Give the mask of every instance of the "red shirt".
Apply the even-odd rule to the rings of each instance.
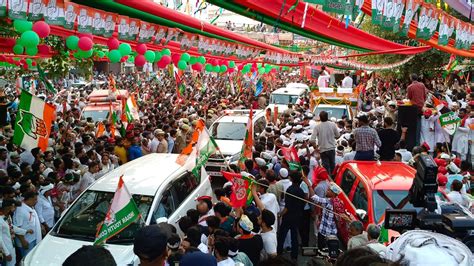
[[[423,107],[426,100],[426,88],[423,83],[422,83],[415,81],[407,87],[407,97],[411,102],[414,105],[418,107],[421,112],[422,107]]]

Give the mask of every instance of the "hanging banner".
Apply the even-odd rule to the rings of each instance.
[[[453,135],[457,129],[461,121],[461,120],[453,111],[440,115],[439,120],[442,127],[448,134]]]
[[[157,29],[156,27],[155,42],[157,44],[162,44],[165,40],[165,39],[167,32],[167,28],[165,27],[156,25]]]
[[[393,25],[395,20],[394,14],[395,16],[395,5],[394,0],[385,0],[384,2],[384,6],[382,14],[382,18],[381,25],[382,29],[389,30],[391,31],[393,29]]]
[[[431,14],[429,17],[427,28],[427,33],[425,37],[426,40],[429,40],[433,36],[435,32],[438,27],[439,17],[439,10],[434,5],[430,5]]]
[[[9,18],[14,19],[18,19],[25,20],[27,19],[27,15],[28,7],[29,0],[8,0],[8,14]]]
[[[417,11],[420,6],[420,2],[417,0],[407,0],[405,7],[405,13],[403,22],[400,33],[401,36],[407,36],[410,26],[411,22],[413,19],[414,15]]]
[[[44,14],[44,18],[45,22],[51,25],[57,25],[64,26],[65,24],[65,17],[64,10],[65,6],[63,0],[49,0],[47,5],[46,7],[46,11]]]
[[[36,21],[41,19],[43,18],[43,14],[46,7],[46,0],[30,0],[30,2],[28,10],[28,20],[32,21]]]
[[[448,16],[445,12],[442,12],[440,20],[440,24],[438,33],[438,44],[441,45],[447,45],[452,32],[449,34],[450,27],[452,26],[452,27],[454,31],[454,23],[455,21]]]
[[[180,30],[175,28],[168,28],[167,31],[165,39],[165,43],[162,45],[165,45],[169,43],[171,41],[178,41],[179,36],[180,34]]]
[[[123,40],[127,40],[128,36],[129,26],[129,17],[125,16],[119,15],[118,24],[118,39]]]
[[[196,36],[192,34],[187,33],[183,33],[180,41],[181,49],[182,50],[186,51],[193,47],[196,39]]]
[[[74,29],[74,26],[77,18],[77,14],[79,11],[78,5],[74,3],[70,2],[66,2],[65,5],[65,21],[64,28],[69,29]]]
[[[117,16],[117,15],[113,13],[108,13],[108,11],[105,15],[105,20],[104,33],[104,37],[110,37],[114,34]]]
[[[4,17],[7,16],[7,0],[0,0],[0,17]]]
[[[90,8],[80,6],[78,10],[77,23],[77,31],[83,33],[92,33],[92,28],[93,12]]]
[[[141,23],[138,35],[138,42],[143,43],[148,42],[146,41],[149,33],[148,32],[148,27],[150,27],[150,24],[146,22],[141,22]]]
[[[128,39],[129,40],[135,41],[138,35],[140,27],[140,22],[142,22],[138,19],[134,19],[130,18],[129,20],[129,24]]]
[[[104,12],[100,10],[94,9],[93,12],[92,29],[92,33],[95,35],[99,35],[103,36],[105,31],[105,14]]]
[[[394,16],[394,20],[392,30],[394,33],[398,33],[400,29],[400,25],[401,19],[405,5],[405,1],[403,0],[395,0],[394,3],[395,3]]]
[[[376,25],[380,25],[382,21],[383,15],[383,9],[385,1],[386,0],[371,0],[372,6],[372,24]]]
[[[325,0],[325,2],[323,5],[323,11],[333,13],[335,13],[348,16],[352,14],[355,0]]]

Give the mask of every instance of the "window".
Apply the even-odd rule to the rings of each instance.
[[[211,128],[210,132],[214,139],[223,140],[243,140],[245,136],[246,130],[246,123],[223,122],[216,122]]]
[[[381,219],[384,214],[386,209],[404,209],[406,210],[415,209],[419,210],[419,208],[414,208],[412,204],[409,202],[409,198],[408,191],[392,190],[375,190],[372,194],[373,200],[372,198],[374,213],[374,218],[377,222]]]
[[[153,214],[153,217],[151,223],[154,224],[158,218],[166,217],[167,218],[177,209],[178,209],[181,204],[196,188],[199,184],[200,180],[191,173],[187,172],[170,185],[163,194],[158,205]]]
[[[264,129],[266,125],[265,118],[266,117],[260,117],[260,118],[256,120],[254,127],[254,133],[257,135],[259,135]]]
[[[356,209],[361,209],[367,211],[368,211],[367,206],[367,192],[362,182],[359,181],[359,182],[356,188],[353,199],[352,201]]]
[[[355,175],[348,169],[343,173],[342,180],[340,186],[344,193],[345,193],[348,197],[350,193],[353,185],[356,179]]]

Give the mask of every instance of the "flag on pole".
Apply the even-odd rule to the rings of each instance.
[[[173,67],[173,71],[176,82],[176,86],[177,94],[179,98],[182,98],[185,91],[185,86],[183,83],[183,81],[182,76],[183,72],[172,64],[171,63],[171,67]]]
[[[197,123],[194,130],[191,141],[181,152],[181,154],[177,157],[176,162],[178,164],[182,166],[191,164],[191,166],[187,167],[190,170],[194,169],[195,164],[196,162],[196,158],[192,159],[192,156],[195,156],[196,152],[196,150],[194,147],[198,140],[201,132],[205,128],[205,124],[203,120],[201,118]]]
[[[218,147],[215,141],[206,128],[204,128],[199,135],[198,142],[197,140],[196,147],[196,164],[192,171],[195,176],[198,176],[198,172],[201,168],[203,166],[206,164],[210,156],[215,153],[218,149]]]
[[[245,161],[249,159],[252,159],[253,136],[253,111],[254,110],[250,109],[249,120],[248,118],[246,133],[242,147],[239,160],[239,166],[241,169],[245,169]]]
[[[112,104],[110,101],[109,106],[109,111],[108,120],[110,124],[110,128],[111,138],[114,139],[115,139],[115,124],[117,120],[116,117],[116,115],[112,108]]]
[[[287,161],[290,170],[296,170],[300,171],[301,170],[301,166],[297,152],[295,147],[293,146],[288,148],[286,147],[282,147],[281,150],[285,160]]]
[[[126,102],[125,108],[125,112],[128,122],[131,122],[135,120],[139,120],[138,107],[137,102],[136,104],[135,98],[133,94],[131,94],[128,98]]]
[[[96,138],[98,138],[104,135],[105,131],[105,127],[102,121],[99,121],[97,125],[96,136],[95,134]]]
[[[140,217],[140,213],[130,193],[126,187],[123,180],[123,176],[120,176],[118,186],[116,190],[111,204],[104,221],[97,232],[95,240],[93,245],[98,245],[104,243],[108,239],[119,233],[127,227],[133,223]]]
[[[438,113],[444,106],[443,102],[436,97],[434,96],[432,96],[432,98],[433,106],[437,109]]]
[[[47,90],[52,93],[55,94],[57,93],[56,89],[54,87],[46,77],[45,73],[44,72],[41,68],[39,64],[37,64],[38,74],[39,72],[39,78],[43,83]]]
[[[20,98],[18,113],[16,119],[13,139],[13,143],[27,150],[29,150],[38,147],[44,152],[48,146],[48,141],[51,129],[51,126],[54,115],[55,108],[41,99],[24,90],[22,90]]]
[[[458,60],[457,60],[455,55],[453,53],[450,57],[449,61],[445,68],[445,71],[443,73],[443,78],[446,78],[455,68],[458,64]]]
[[[251,183],[250,179],[246,178],[240,173],[222,172],[223,176],[230,182],[232,183],[232,193],[230,199],[232,207],[237,208],[242,207],[246,205],[251,194]]]
[[[115,79],[113,75],[114,74],[109,74],[108,80],[109,82],[109,90],[113,92],[116,92],[117,88],[116,90],[116,84]]]

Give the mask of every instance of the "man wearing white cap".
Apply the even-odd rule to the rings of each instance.
[[[45,232],[48,232],[50,228],[52,228],[54,224],[54,209],[50,195],[51,195],[51,191],[54,187],[54,185],[50,183],[46,185],[40,186],[39,192],[38,201],[35,206],[35,209],[38,215],[40,222],[43,227]]]

